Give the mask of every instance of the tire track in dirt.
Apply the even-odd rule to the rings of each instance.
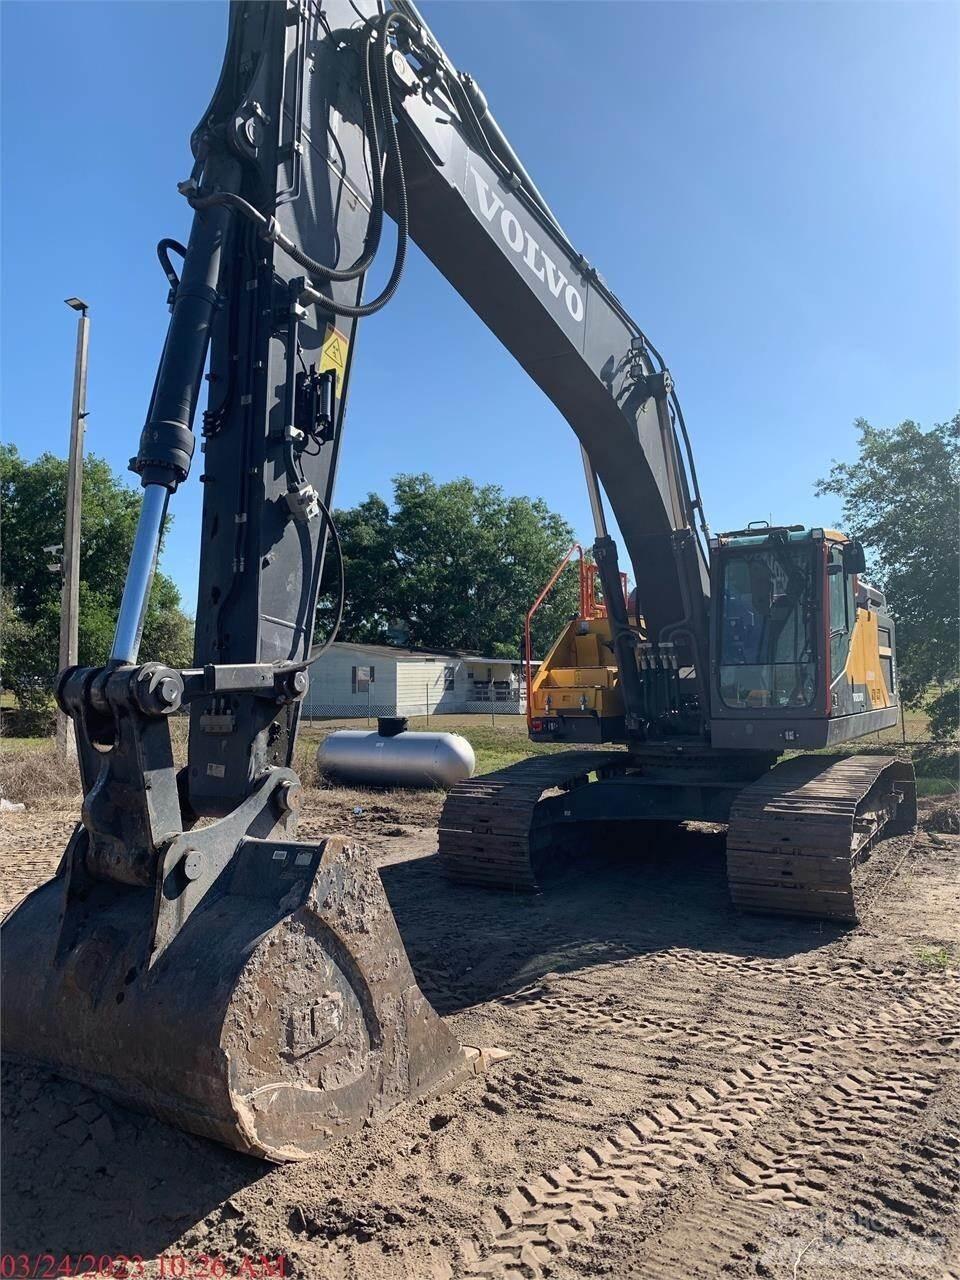
[[[746,1127],[752,1127],[787,1095],[802,1087],[807,1064],[783,1054],[769,1054],[748,1067],[736,1069],[622,1125],[616,1131],[573,1154],[570,1161],[518,1185],[488,1220],[493,1242],[484,1257],[476,1247],[465,1249],[466,1276],[539,1277],[555,1255],[565,1253],[574,1240],[591,1238],[598,1222],[649,1195],[662,1194],[696,1163],[719,1156],[720,1144],[732,1140]]]
[[[883,1073],[863,1062],[900,1047],[924,1048],[931,1067],[945,1065],[944,1040],[956,1032],[960,1003],[960,983],[929,979],[913,993],[906,993],[869,1019],[829,1026],[795,1041],[793,1047],[768,1051],[753,1063],[726,1072],[708,1085],[694,1086],[656,1109],[649,1110],[573,1155],[569,1161],[518,1185],[486,1220],[487,1242],[473,1241],[463,1249],[466,1276],[539,1277],[557,1256],[593,1236],[598,1224],[632,1208],[648,1197],[663,1197],[699,1164],[721,1165],[727,1148],[746,1142],[747,1155],[728,1176],[743,1200],[772,1201],[782,1206],[810,1204],[828,1184],[822,1179],[843,1167],[855,1134],[872,1144],[884,1141],[892,1126],[912,1123],[938,1084],[937,1070]],[[770,1112],[807,1098],[773,1144],[753,1137]],[[735,1247],[728,1231],[717,1237],[711,1216],[709,1253]],[[740,1205],[742,1221],[733,1235],[756,1235],[757,1221]],[[675,1275],[677,1259],[667,1256],[663,1276]]]
[[[0,837],[2,844],[2,875],[0,879],[0,917],[4,916],[38,885],[53,876],[60,861],[67,843],[76,825],[77,815],[70,811],[58,813],[48,825],[50,829],[38,837],[36,813],[28,811],[20,813],[7,813],[3,815]]]
[[[799,982],[805,986],[851,988],[859,990],[872,984],[929,984],[932,979],[956,983],[960,980],[960,973],[954,970],[932,975],[929,970],[909,968],[905,965],[884,965],[870,964],[855,958],[837,958],[834,962],[804,961],[790,964],[776,957],[748,956],[683,948],[668,948],[658,952],[621,961],[614,961],[606,968],[634,966],[640,961],[651,960],[657,967],[681,969],[684,973],[701,972],[707,977],[727,975],[742,983],[756,977],[762,977],[778,985],[794,985]],[[523,993],[519,991],[507,999],[519,999]],[[526,990],[534,990],[537,984],[531,984]]]
[[[890,1170],[905,1171],[904,1146],[942,1082],[942,1073],[871,1069],[863,1063],[837,1072],[818,1096],[813,1096],[794,1121],[780,1130],[772,1116],[762,1137],[752,1143],[747,1156],[733,1156],[707,1186],[668,1211],[666,1226],[651,1232],[642,1221],[628,1224],[641,1239],[643,1280],[708,1280],[742,1266],[746,1273],[790,1277],[799,1258],[806,1259],[805,1271],[906,1277],[940,1274],[949,1245],[939,1223],[948,1228],[957,1190],[956,1139],[946,1131],[931,1136],[924,1146],[924,1159],[914,1161],[908,1190],[898,1175],[896,1195],[890,1192]],[[615,1246],[615,1226],[611,1223],[597,1245],[601,1252]],[[873,1169],[876,1186],[864,1194],[865,1171]],[[940,1066],[953,1071],[953,1062],[942,1056]]]
[[[891,1129],[900,1124],[911,1124],[939,1085],[937,1075],[916,1071],[878,1071],[859,1064],[842,1071],[772,1137],[752,1143],[749,1157],[736,1162],[723,1178],[727,1187],[749,1199],[786,1206],[814,1204],[828,1193],[834,1180],[845,1177],[862,1158],[864,1138],[874,1147],[889,1144]]]
[[[703,1001],[714,1005],[709,1014],[695,1018],[664,1015],[663,1008],[690,1003],[689,983],[682,983],[674,994],[670,981],[636,982],[636,991],[611,991],[609,981],[588,980],[581,974],[575,977],[553,976],[502,998],[498,1004],[534,1006],[539,1023],[583,1034],[623,1037],[640,1048],[685,1050],[707,1055],[754,1055],[762,1050],[786,1047],[797,1039],[784,1024],[782,1005],[772,1001],[768,1012],[763,998],[754,991],[739,995],[734,984],[709,994]],[[818,975],[823,985],[867,995],[877,983],[893,986],[894,1002],[875,1016],[894,1024],[903,1017],[924,1017],[933,998],[939,1010],[960,1016],[960,974],[879,970],[854,963],[833,968],[824,966]],[[703,964],[700,953],[685,953],[690,968],[727,971],[727,964]],[[782,977],[782,970],[772,969],[770,975]]]
[[[748,1054],[786,1042],[786,1037],[774,1037],[768,1028],[758,1027],[754,1030],[741,1027],[705,1026],[702,1022],[662,1015],[655,1010],[657,1002],[650,1000],[643,1003],[619,999],[607,993],[564,994],[547,990],[538,1004],[545,1020],[552,1021],[559,1017],[592,1033],[599,1029],[626,1037],[644,1046],[684,1047],[710,1054]],[[645,1013],[643,1004],[649,1004],[653,1011]]]

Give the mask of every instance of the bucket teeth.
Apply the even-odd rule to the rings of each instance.
[[[276,1161],[300,1159],[410,1099],[444,1090],[474,1072],[467,1056],[418,988],[376,869],[364,849],[332,837],[319,845],[252,839],[243,840],[219,880],[153,965],[147,963],[154,894],[149,889],[97,881],[89,891],[74,946],[55,954],[63,892],[61,880],[49,881],[26,899],[3,925],[3,1043],[6,1056],[43,1064],[132,1106],[241,1151]]]

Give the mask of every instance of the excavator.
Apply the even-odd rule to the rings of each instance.
[[[915,823],[915,786],[910,766],[889,756],[822,753],[898,720],[894,625],[883,596],[865,582],[863,548],[832,529],[753,525],[711,538],[671,372],[648,337],[568,237],[501,129],[476,81],[456,69],[410,0],[234,0],[219,83],[191,139],[193,170],[178,187],[193,213],[188,243],[160,241],[170,318],[133,468],[143,499],[109,661],[60,673],[55,696],[74,723],[84,795],[80,819],[54,877],[23,900],[2,924],[2,1049],[203,1136],[270,1161],[299,1160],[409,1100],[444,1091],[483,1067],[483,1054],[463,1049],[419,990],[376,868],[364,850],[335,835],[309,844],[296,838],[303,791],[292,761],[309,669],[333,638],[315,643],[316,606],[328,551],[343,604],[343,562],[332,507],[358,323],[387,305],[399,284],[412,239],[551,400],[578,436],[596,533],[590,566],[596,582],[529,684],[531,738],[571,746],[454,787],[440,819],[439,862],[456,882],[535,890],[557,849],[613,820],[728,823],[728,875],[736,907],[855,920],[855,870],[879,838]],[[186,670],[137,658],[168,502],[189,474],[199,434],[203,501],[194,665]],[[392,267],[376,297],[363,289],[389,218],[397,225]],[[606,510],[614,514],[637,588],[627,598]],[[187,763],[178,769],[170,736],[175,713],[189,715]],[[414,405],[398,369],[395,426],[410,431]]]

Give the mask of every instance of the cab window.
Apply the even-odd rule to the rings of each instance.
[[[813,548],[806,546],[766,546],[730,554],[724,566],[720,626],[720,690],[723,703],[732,708],[799,707],[812,705],[816,692],[818,591]]]
[[[844,572],[841,547],[833,547],[830,552],[827,566],[829,601],[831,674],[833,682],[844,672],[849,654],[851,637],[855,621],[855,607],[853,599],[853,576]]]

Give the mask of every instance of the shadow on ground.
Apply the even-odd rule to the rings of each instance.
[[[381,868],[381,876],[419,983],[440,1013],[449,1014],[469,1005],[502,997],[552,971],[564,972],[678,947],[733,955],[784,958],[818,949],[842,934],[843,926],[772,916],[742,916],[731,907],[726,884],[723,835],[685,827],[654,827],[650,824],[610,824],[593,832],[590,848],[583,848],[546,882],[542,894],[512,893],[451,884],[442,877],[437,858],[422,858]]]
[[[173,1129],[160,1121],[134,1114],[87,1089],[34,1068],[3,1065],[2,1223],[3,1254],[55,1254],[54,1268],[71,1254],[73,1274],[78,1270],[78,1257],[85,1254],[150,1258],[162,1252],[187,1229],[210,1214],[222,1214],[229,1196],[268,1173],[271,1167]]]
[[[814,949],[837,937],[837,930],[790,920],[738,917],[730,907],[725,884],[722,836],[680,829],[655,832],[618,827],[599,833],[599,842],[537,896],[456,887],[443,880],[436,857],[423,857],[383,867],[382,878],[419,982],[441,1014],[502,997],[550,972],[587,968],[673,947],[782,958]],[[34,1069],[7,1065],[3,1077],[2,1219],[4,1252],[63,1256],[84,1254],[156,1257],[196,1226],[199,1239],[232,1214],[231,1196],[268,1175],[271,1167],[125,1110],[82,1087]],[[270,1250],[253,1237],[241,1243],[253,1254]]]

